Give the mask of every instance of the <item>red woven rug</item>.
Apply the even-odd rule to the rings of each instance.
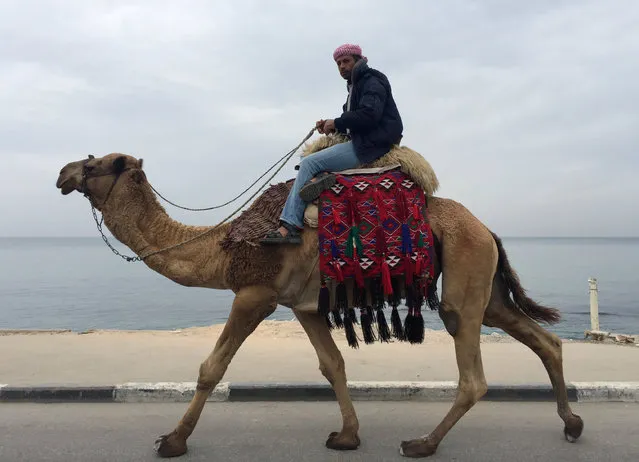
[[[357,321],[354,308],[360,309],[364,339],[368,344],[376,340],[371,325],[376,322],[378,326],[378,339],[388,341],[391,336],[382,310],[387,303],[393,310],[391,316],[394,338],[415,343],[422,343],[424,327],[421,308],[426,299],[434,310],[436,303],[436,283],[434,279],[434,244],[424,192],[405,174],[398,168],[378,173],[345,175],[339,174],[335,185],[322,193],[318,201],[319,262],[322,281],[319,302],[319,311],[326,316],[330,325],[345,326],[349,345],[356,347],[358,342],[351,325]],[[404,322],[400,320],[397,307],[404,300],[409,312]],[[354,280],[354,289],[349,301],[345,282],[348,278]],[[336,284],[335,291],[328,290],[328,284]],[[330,292],[336,293],[331,301]]]

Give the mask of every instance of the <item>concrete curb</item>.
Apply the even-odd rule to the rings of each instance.
[[[196,382],[173,382],[143,383],[131,382],[122,384],[105,386],[52,386],[18,387],[0,384],[0,402],[78,402],[151,403],[189,402],[195,393]],[[335,394],[327,383],[233,383],[225,382],[219,384],[206,401],[215,402],[292,401],[335,401]],[[454,399],[458,383],[452,382],[348,382],[353,401],[400,401],[449,402]],[[568,384],[568,397],[571,402],[624,402],[639,403],[639,382],[574,382]],[[551,385],[543,384],[508,385],[491,384],[482,401],[543,402],[556,401]]]

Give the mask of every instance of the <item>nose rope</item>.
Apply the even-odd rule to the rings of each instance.
[[[174,204],[163,197],[149,184],[153,191],[170,204],[183,209],[195,211],[210,210],[220,208],[233,202],[243,195],[261,179],[281,162],[281,165],[269,177],[246,201],[220,222],[209,229],[187,240],[171,246],[150,252],[142,256],[131,256],[123,255],[112,246],[102,230],[102,220],[98,221],[94,206],[85,190],[85,197],[89,198],[91,205],[94,219],[105,244],[117,255],[129,262],[142,261],[153,255],[180,247],[209,234],[230,219],[255,197],[281,170],[292,157],[295,153],[313,134],[317,128],[315,126],[298,145],[283,156],[246,189],[233,199],[221,205],[200,209],[187,208]],[[117,175],[110,189],[109,194],[115,185],[120,175]],[[87,173],[83,172],[83,184],[86,184]]]

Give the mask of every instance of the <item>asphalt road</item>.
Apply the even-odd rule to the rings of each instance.
[[[360,417],[362,445],[358,451],[344,453],[331,451],[322,446],[329,432],[340,427],[339,410],[334,402],[315,403],[208,403],[196,430],[190,439],[189,452],[178,461],[380,461],[407,460],[398,454],[400,440],[417,437],[431,430],[450,407],[446,403],[355,402]],[[563,439],[563,426],[552,403],[486,403],[475,407],[448,435],[430,461],[518,461],[581,461],[639,461],[639,404],[575,404],[573,409],[585,419],[584,435],[575,445]],[[74,461],[144,461],[159,460],[153,451],[153,442],[157,436],[172,429],[186,408],[185,404],[0,404],[0,462]]]

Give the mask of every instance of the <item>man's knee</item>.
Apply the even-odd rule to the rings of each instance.
[[[316,160],[312,158],[312,155],[304,158],[300,163],[300,171],[314,176],[316,174],[319,172],[318,164]]]

